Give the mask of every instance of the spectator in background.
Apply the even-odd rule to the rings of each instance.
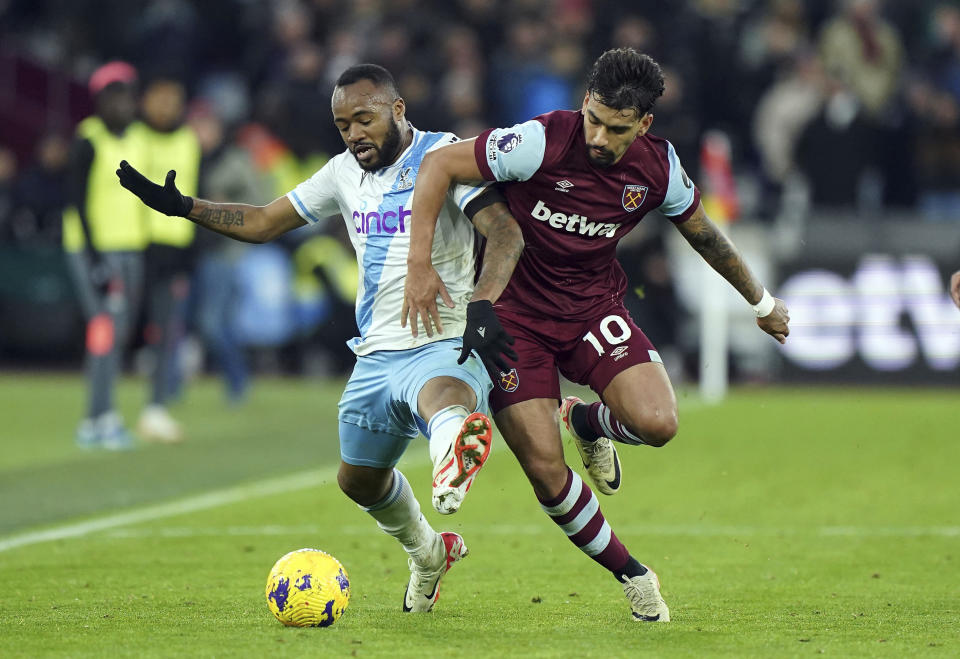
[[[819,60],[811,51],[801,51],[796,54],[779,79],[763,93],[759,100],[753,119],[753,133],[754,143],[760,157],[762,194],[759,211],[764,218],[771,218],[776,212],[780,193],[789,176],[797,171],[796,154],[798,142],[808,124],[818,116],[824,103],[825,85]],[[826,163],[821,163],[812,167],[822,167]]]
[[[45,244],[55,244],[60,237],[62,212],[66,202],[66,182],[69,151],[69,143],[62,135],[51,133],[41,138],[36,149],[36,159],[17,180],[13,224],[14,237],[19,241],[32,241]]]
[[[338,145],[331,144],[331,138],[337,139],[333,131],[317,130],[317,110],[328,105],[331,90],[326,88],[323,78],[324,54],[320,47],[310,41],[302,41],[293,46],[288,54],[283,70],[283,75],[270,85],[270,93],[276,95],[276,115],[272,117],[271,126],[282,141],[287,144],[299,159],[306,160],[314,154],[324,153],[323,162]],[[308,168],[311,172],[322,166],[322,162]]]
[[[880,16],[879,0],[841,0],[842,11],[823,28],[819,44],[823,63],[829,74],[837,78],[847,86],[863,106],[868,119],[881,123],[893,104],[899,87],[900,77],[904,62],[904,54],[900,38],[895,28]]]
[[[184,437],[182,428],[169,414],[166,406],[179,387],[181,374],[178,365],[179,346],[184,334],[190,281],[195,264],[195,224],[182,218],[170,218],[144,207],[151,242],[146,258],[148,311],[147,340],[153,349],[154,359],[150,398],[139,419],[137,429],[143,440],[170,443],[181,441]],[[164,179],[169,169],[177,172],[177,185],[188,194],[197,195],[201,151],[195,133],[184,122],[186,91],[182,83],[171,78],[156,78],[145,88],[142,101],[143,124],[140,129],[148,152],[136,163],[152,178]]]
[[[914,120],[916,172],[919,185],[919,205],[925,219],[935,221],[960,221],[960,9],[953,5],[939,4],[930,13],[930,42],[925,60],[926,74],[912,76],[907,91],[907,98]]]
[[[809,47],[806,19],[802,0],[770,0],[755,19],[747,22],[741,33],[740,46],[740,57],[742,61],[745,76],[750,79],[754,96],[774,83],[782,70],[790,68],[796,55]]]
[[[960,130],[960,106],[953,95],[925,81],[917,81],[910,85],[908,97],[915,119],[917,176],[922,186],[920,193],[920,206],[925,219],[935,221],[960,221]]]
[[[238,340],[234,315],[237,293],[237,264],[248,248],[247,244],[225,238],[212,232],[199,232],[197,237],[199,256],[195,277],[194,298],[197,324],[205,345],[225,377],[228,399],[235,403],[242,401],[249,386],[249,371],[243,349]],[[231,200],[252,204],[264,204],[271,199],[269,184],[257,170],[249,153],[228,139],[228,129],[211,107],[200,104],[197,111],[191,113],[189,123],[197,135],[203,154],[200,182],[200,195],[215,202]]]
[[[496,105],[493,109],[498,123],[509,124],[518,123],[529,117],[559,107],[569,107],[570,101],[555,84],[555,80],[549,75],[546,54],[549,50],[549,33],[546,25],[539,15],[519,15],[506,26],[507,42],[498,54],[493,57],[492,77],[495,82],[493,87]]]
[[[868,154],[868,170],[880,178],[871,184],[870,179],[858,181],[859,195],[858,203],[872,212],[877,211],[883,202],[905,204],[914,202],[913,168],[910,159],[910,148],[900,96],[901,75],[905,64],[905,54],[901,39],[895,27],[880,15],[880,0],[842,0],[840,13],[827,22],[820,35],[819,48],[823,63],[828,75],[836,79],[846,87],[862,110],[859,114],[872,153]],[[821,154],[831,153],[822,149]]]
[[[924,63],[934,85],[948,93],[960,102],[960,8],[952,4],[940,4],[934,8],[929,17],[931,42],[928,47],[929,52]]]
[[[81,307],[88,321],[86,337],[86,374],[89,398],[87,414],[78,427],[75,441],[83,448],[125,449],[132,447],[133,441],[114,405],[114,386],[122,364],[122,356],[139,310],[143,283],[143,251],[150,239],[141,204],[115,185],[116,162],[120,158],[146,159],[147,147],[143,132],[135,121],[137,72],[126,62],[112,61],[97,69],[89,79],[89,90],[95,101],[95,114],[80,122],[71,150],[68,179],[68,206],[63,213],[63,243]]]
[[[4,238],[13,234],[12,221],[14,205],[15,186],[17,171],[17,162],[16,157],[12,150],[0,146],[0,237]]]
[[[485,110],[484,103],[485,95],[483,85],[486,72],[480,44],[475,32],[466,26],[459,25],[453,27],[446,32],[443,39],[443,50],[446,67],[438,82],[438,91],[447,112],[452,118],[455,125],[461,126],[470,121],[476,121],[478,126]],[[469,137],[476,133],[466,134],[457,133],[461,137]]]
[[[832,208],[854,208],[861,201],[860,188],[865,173],[875,162],[877,147],[877,133],[863,115],[862,108],[852,91],[840,80],[828,76],[825,83],[824,101],[817,116],[805,126],[799,138],[796,155],[798,165],[808,182],[813,203]]]

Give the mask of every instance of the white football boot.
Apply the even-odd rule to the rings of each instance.
[[[439,457],[434,465],[432,487],[432,502],[435,509],[441,514],[451,514],[459,510],[465,496],[477,474],[488,458],[492,445],[492,425],[488,417],[481,413],[471,413],[464,421],[460,431],[456,436],[447,451]]]
[[[439,596],[439,583],[444,575],[454,563],[467,556],[468,550],[461,535],[451,532],[439,533],[441,542],[435,544],[431,552],[434,556],[429,557],[427,566],[419,566],[412,556],[408,561],[411,576],[404,595],[402,610],[406,612],[430,612]]]
[[[605,437],[600,437],[594,442],[585,441],[575,431],[570,421],[570,414],[573,407],[579,404],[585,404],[583,400],[575,396],[568,396],[563,401],[558,412],[560,422],[564,425],[571,436],[589,476],[596,488],[605,495],[612,495],[617,493],[621,486],[621,466],[617,451],[612,440]]]
[[[178,443],[185,438],[180,424],[174,420],[165,407],[161,405],[152,404],[145,407],[138,421],[137,432],[145,441],[160,443]]]
[[[647,572],[643,575],[630,578],[623,583],[623,590],[631,605],[633,620],[639,622],[670,622],[669,610],[660,593],[660,585],[658,577],[651,569],[647,568]]]

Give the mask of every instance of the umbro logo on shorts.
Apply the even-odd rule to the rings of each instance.
[[[626,346],[619,346],[611,351],[610,355],[612,356],[614,361],[618,361],[623,358],[628,356],[628,352],[629,348]]]

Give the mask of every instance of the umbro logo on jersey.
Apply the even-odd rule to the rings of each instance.
[[[548,223],[551,227],[571,233],[592,237],[613,237],[620,225],[611,223],[602,223],[590,221],[587,217],[577,214],[566,214],[553,211],[540,199],[530,214],[533,218]]]
[[[628,356],[628,346],[619,346],[611,351],[610,355],[612,356],[614,361],[618,361],[623,358]]]
[[[565,179],[557,182],[556,183],[555,191],[567,192],[575,185],[568,180]]]

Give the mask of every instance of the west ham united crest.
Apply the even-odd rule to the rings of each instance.
[[[640,207],[645,199],[648,190],[648,186],[636,185],[625,185],[622,198],[622,205],[625,210],[629,212],[634,211]]]
[[[517,389],[519,384],[519,378],[515,368],[511,368],[510,372],[501,372],[500,375],[499,384],[500,388],[506,392],[511,393]]]

